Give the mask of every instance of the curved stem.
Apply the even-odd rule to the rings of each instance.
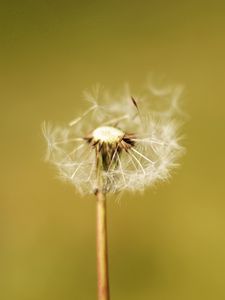
[[[100,191],[98,191],[96,195],[97,197],[97,204],[96,202],[97,207],[96,211],[97,215],[96,225],[96,232],[97,254],[97,271],[98,281],[97,285],[98,289],[98,300],[108,300],[110,299],[109,292],[109,285],[108,264],[108,260],[107,237],[107,233],[106,210],[106,196]]]

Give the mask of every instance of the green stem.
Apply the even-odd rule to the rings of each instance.
[[[108,264],[108,260],[107,237],[107,233],[106,210],[106,196],[100,191],[98,191],[96,195],[97,197],[97,217],[96,224],[97,226],[96,231],[97,253],[97,267],[98,285],[97,283],[98,291],[98,300],[108,300],[110,299],[109,292],[109,285]]]

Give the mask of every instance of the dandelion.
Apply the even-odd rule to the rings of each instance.
[[[181,112],[178,102],[181,91],[180,87],[165,88],[167,90],[160,91],[150,86],[147,94],[137,97],[133,97],[128,89],[123,94],[113,97],[99,90],[94,94],[84,93],[91,106],[80,116],[73,120],[65,127],[51,126],[45,123],[43,127],[43,132],[48,148],[46,156],[49,161],[56,166],[61,178],[72,183],[82,194],[94,193],[97,197],[97,255],[98,277],[98,300],[109,300],[108,262],[107,257],[106,214],[106,194],[118,192],[126,190],[130,191],[141,190],[158,182],[167,180],[170,176],[170,171],[178,165],[177,160],[183,152],[183,148],[180,144],[180,138],[178,134],[179,124],[176,119]]]

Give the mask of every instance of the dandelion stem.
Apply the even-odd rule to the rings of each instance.
[[[97,272],[98,280],[97,284],[98,292],[98,300],[108,300],[110,299],[109,292],[109,284],[108,265],[108,261],[107,238],[107,233],[106,210],[106,198],[105,194],[100,191],[98,191],[96,195],[97,197],[97,221],[96,219],[97,227],[96,233],[97,251]]]

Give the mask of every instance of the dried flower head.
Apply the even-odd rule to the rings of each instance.
[[[181,91],[181,87],[172,87],[165,90],[156,90],[149,86],[147,94],[136,98],[132,97],[128,89],[122,95],[113,97],[104,92],[91,94],[85,93],[87,100],[92,104],[83,114],[64,127],[53,126],[44,124],[43,130],[48,146],[47,159],[56,166],[61,177],[71,182],[82,193],[92,193],[99,189],[105,193],[126,190],[139,190],[151,185],[158,181],[168,179],[172,168],[177,167],[177,159],[183,151],[183,147],[179,144],[177,116],[181,114],[178,101]]]

